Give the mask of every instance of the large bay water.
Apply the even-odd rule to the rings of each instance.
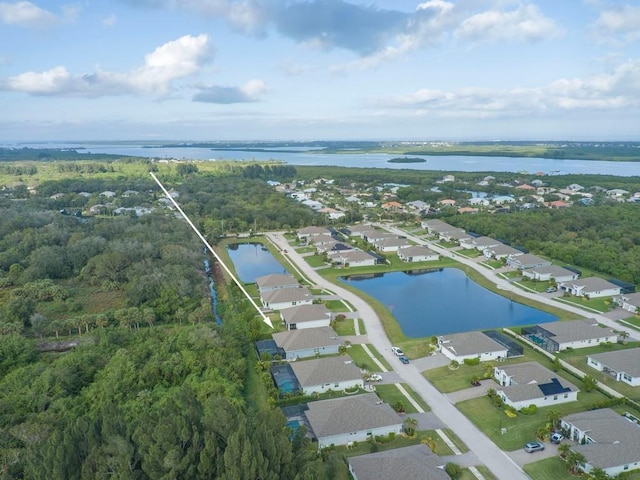
[[[275,160],[294,165],[312,165],[423,170],[458,171],[525,172],[531,173],[542,172],[548,174],[600,174],[622,176],[640,176],[640,162],[622,162],[594,161],[563,159],[494,157],[454,155],[450,156],[426,156],[413,155],[409,156],[426,159],[425,163],[388,163],[388,160],[402,155],[392,154],[358,153],[348,154],[327,154],[301,151],[297,148],[284,152],[225,150],[213,150],[209,148],[191,147],[168,147],[148,146],[136,143],[100,144],[52,144],[13,145],[18,147],[27,146],[33,148],[83,148],[90,153],[101,153],[156,158],[212,160],[264,161]]]
[[[233,264],[239,280],[244,283],[253,283],[258,278],[265,275],[286,273],[286,269],[282,265],[262,244],[256,243],[243,243],[241,244],[232,244],[228,246],[227,250]]]
[[[447,268],[426,273],[412,274],[401,272],[385,273],[367,277],[343,277],[342,281],[359,289],[379,301],[390,310],[407,337],[422,337],[521,325],[544,323],[557,320],[556,316],[518,303],[484,288],[468,278],[464,272],[456,268]]]

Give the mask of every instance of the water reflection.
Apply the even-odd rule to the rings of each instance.
[[[423,337],[468,331],[551,322],[557,320],[556,316],[518,303],[487,290],[468,278],[464,272],[455,268],[434,269],[425,273],[415,272],[411,274],[397,272],[374,275],[370,278],[345,277],[340,280],[346,283],[357,282],[357,288],[378,300],[390,310],[408,337]]]
[[[270,274],[282,273],[286,273],[286,269],[282,265],[269,251],[262,243],[237,243],[228,245],[227,250],[235,268],[239,280],[244,283],[253,283],[259,277]]]

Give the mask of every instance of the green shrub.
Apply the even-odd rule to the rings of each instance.
[[[476,358],[468,358],[464,359],[464,364],[470,366],[474,366],[479,365],[480,361],[480,358],[478,357],[474,357]]]
[[[520,412],[525,415],[531,415],[535,414],[537,410],[537,406],[534,404],[532,404],[527,407],[524,407],[520,409]]]

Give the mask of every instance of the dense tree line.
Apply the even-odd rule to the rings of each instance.
[[[535,253],[542,254],[569,264],[590,269],[635,284],[640,284],[640,218],[638,205],[625,203],[620,204],[616,204],[586,207],[577,207],[554,210],[547,209],[523,212],[515,212],[505,215],[487,214],[461,215],[445,218],[447,222],[473,232],[504,240],[513,245],[523,247]]]

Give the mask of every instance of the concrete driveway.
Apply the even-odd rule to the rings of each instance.
[[[548,442],[543,442],[545,449],[542,451],[529,453],[524,450],[524,444],[523,448],[506,453],[517,465],[522,466],[526,464],[536,462],[544,459],[553,457],[558,455],[558,445]],[[535,439],[530,440],[535,442]]]

